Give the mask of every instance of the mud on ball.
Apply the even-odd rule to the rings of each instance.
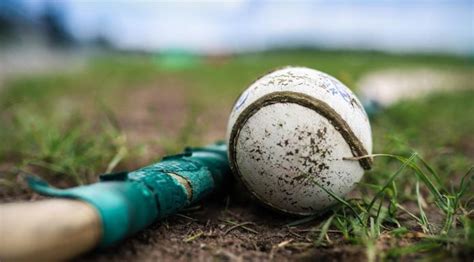
[[[366,158],[357,161],[345,159],[357,156],[371,154],[372,142],[370,125],[367,115],[357,97],[337,79],[320,71],[302,67],[288,67],[268,74],[260,78],[244,91],[235,104],[228,123],[227,134],[229,160],[234,173],[251,193],[267,206],[288,213],[302,215],[314,214],[336,201],[320,187],[323,187],[341,197],[348,193],[361,178],[365,169],[370,169],[372,159]]]

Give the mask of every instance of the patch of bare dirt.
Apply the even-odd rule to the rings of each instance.
[[[144,165],[164,154],[164,148],[160,144],[172,139],[176,139],[177,134],[184,126],[190,110],[189,99],[187,92],[186,85],[176,78],[165,78],[153,83],[132,89],[127,89],[122,92],[112,99],[111,109],[119,127],[124,133],[130,146],[135,146],[144,145],[146,150],[136,165]]]
[[[115,114],[118,119],[120,126],[127,135],[128,139],[133,143],[155,140],[162,135],[181,129],[187,114],[188,106],[186,91],[183,87],[183,83],[176,79],[166,79],[159,82],[122,93],[117,101],[122,101],[114,107]]]
[[[241,188],[236,186],[230,195],[215,195],[203,202],[198,206],[182,213],[156,223],[149,228],[128,239],[118,246],[105,250],[96,251],[77,259],[77,261],[151,261],[155,260],[166,261],[208,261],[213,260],[236,261],[253,261],[309,259],[315,254],[311,253],[306,254],[313,246],[313,241],[311,228],[316,222],[291,228],[285,225],[299,218],[281,215],[265,209],[246,197]],[[356,258],[350,254],[346,254],[346,258]]]
[[[214,103],[210,106],[206,106],[203,111],[200,115],[197,120],[197,124],[203,128],[201,136],[203,143],[211,143],[217,140],[221,140],[225,138],[225,134],[227,126],[228,117],[230,114],[232,105],[226,101],[222,102],[218,102]]]
[[[453,72],[448,70],[444,70],[425,68],[409,69],[387,69],[371,72],[360,79],[357,84],[359,93],[362,99],[375,102],[382,106],[387,107],[401,100],[419,98],[435,92],[458,90],[462,89],[473,88],[472,81],[472,72]]]
[[[140,159],[139,165],[147,164],[165,153],[165,144],[179,142],[183,135],[192,137],[199,141],[200,145],[185,145],[189,146],[200,146],[224,139],[227,121],[231,106],[227,101],[220,101],[210,104],[205,104],[196,98],[191,84],[176,78],[170,77],[160,79],[160,81],[133,89],[126,90],[111,101],[120,101],[112,104],[112,111],[117,120],[118,125],[127,137],[127,141],[131,146],[146,145],[146,152]],[[183,129],[189,129],[190,134],[183,134]]]

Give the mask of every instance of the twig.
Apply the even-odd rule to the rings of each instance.
[[[192,221],[199,221],[197,219],[187,216],[183,214],[178,213],[174,215],[176,215],[176,216],[188,219]]]
[[[283,241],[278,244],[273,246],[269,255],[269,259],[272,260],[273,260],[274,255],[279,249],[283,248],[289,244],[294,240],[292,239],[287,240]]]
[[[257,234],[259,232],[251,228],[245,226],[248,225],[255,225],[255,223],[251,222],[246,222],[238,223],[226,220],[223,220],[223,221],[232,225],[234,225],[228,229],[224,232],[224,235],[228,234],[228,233],[237,228],[241,228],[246,230],[252,233]]]
[[[198,233],[191,236],[183,240],[183,241],[187,243],[192,241],[198,238],[204,234],[204,232],[200,230]]]

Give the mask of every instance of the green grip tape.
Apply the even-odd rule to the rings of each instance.
[[[78,199],[87,202],[96,208],[100,216],[102,224],[102,238],[100,243],[100,247],[106,247],[114,244],[118,242],[126,236],[134,233],[144,228],[153,222],[158,216],[156,205],[156,200],[152,191],[142,184],[130,182],[105,182],[99,183],[67,189],[59,189],[51,187],[44,181],[36,177],[28,177],[29,186],[38,193],[49,196],[65,198]]]
[[[175,213],[181,209],[201,199],[222,185],[231,176],[227,158],[225,145],[220,143],[201,148],[187,148],[183,154],[165,157],[162,161],[132,172],[125,172],[106,175],[101,176],[101,182],[89,185],[66,189],[59,189],[51,187],[44,181],[36,177],[28,178],[29,186],[35,191],[41,194],[50,196],[77,199],[90,203],[97,209],[101,219],[103,232],[100,247],[106,247],[115,244],[127,236],[145,228],[156,220]]]

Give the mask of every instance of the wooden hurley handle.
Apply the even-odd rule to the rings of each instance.
[[[0,206],[0,261],[30,261],[61,260],[69,258],[94,248],[100,241],[102,232],[100,218],[95,208],[85,202],[67,199],[52,199],[35,202],[4,204]]]

